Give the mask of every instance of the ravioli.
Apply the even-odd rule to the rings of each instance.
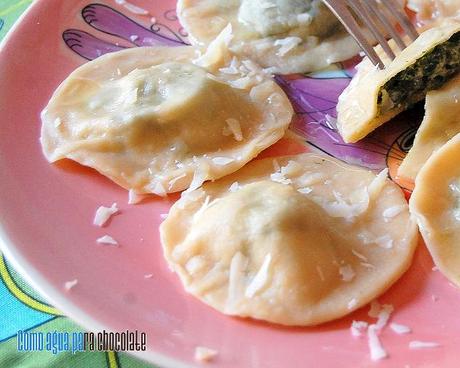
[[[171,48],[162,47],[136,48],[105,55],[80,67],[69,76],[56,91],[42,114],[41,142],[44,154],[50,162],[68,158],[95,169],[121,186],[137,193],[154,193],[158,195],[199,187],[205,180],[213,180],[238,170],[260,152],[280,139],[289,125],[293,112],[290,102],[274,81],[251,62],[238,60],[225,49],[225,40],[222,35],[204,55],[197,49],[188,46]]]
[[[422,167],[432,154],[460,131],[460,75],[458,75],[439,89],[428,92],[426,97],[425,106],[425,116],[419,128],[415,137],[413,146],[408,153],[398,170],[398,175],[407,178],[414,179]]]
[[[366,58],[357,66],[357,73],[339,98],[337,107],[339,131],[346,143],[353,143],[363,138],[378,127],[415,103],[424,99],[428,91],[437,89],[454,76],[460,71],[460,22],[452,21],[444,21],[443,25],[425,31],[390,63],[379,47],[378,51],[380,57],[389,65],[381,71]]]
[[[429,158],[416,177],[415,188],[410,200],[410,210],[417,220],[421,233],[437,267],[451,282],[460,287],[460,169],[458,162],[460,155],[460,134],[457,134]]]
[[[314,325],[341,317],[373,300],[391,286],[409,267],[418,238],[417,226],[409,214],[407,203],[400,188],[388,179],[386,170],[377,176],[366,170],[345,164],[328,156],[310,153],[301,155],[253,161],[238,172],[185,194],[174,204],[160,229],[164,255],[171,269],[177,273],[187,291],[207,304],[225,314],[258,319],[285,325]]]
[[[178,0],[177,11],[181,23],[187,31],[192,42],[201,45],[208,44],[230,23],[233,30],[233,38],[230,47],[233,51],[255,61],[262,66],[278,74],[299,73],[322,69],[335,62],[345,60],[357,54],[359,50],[357,43],[348,34],[337,19],[320,0],[232,0],[228,1],[220,0]]]

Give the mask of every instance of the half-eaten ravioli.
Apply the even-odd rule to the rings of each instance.
[[[357,73],[341,95],[337,106],[339,131],[345,142],[355,142],[363,138],[378,127],[417,102],[424,99],[428,91],[438,89],[447,81],[460,71],[460,23],[452,20],[444,23],[440,26],[427,30],[397,56],[391,63],[380,48],[377,51],[382,59],[389,64],[385,69],[379,70],[366,57],[357,67]]]
[[[417,220],[421,233],[437,267],[451,282],[460,287],[460,167],[458,163],[460,156],[460,133],[432,155],[416,176],[415,187],[410,200],[410,210]]]
[[[398,175],[407,178],[414,179],[422,167],[432,154],[460,131],[460,74],[457,74],[454,78],[445,84],[442,88],[428,92],[426,97],[425,106],[425,116],[416,134],[413,145],[398,170]]]
[[[255,61],[264,67],[269,68],[274,72],[280,74],[299,73],[322,69],[335,62],[345,60],[357,54],[360,48],[343,28],[338,20],[320,0],[179,0],[177,8],[180,21],[189,34],[191,41],[201,45],[207,45],[230,23],[233,30],[233,38],[230,47],[233,51]]]
[[[165,47],[135,48],[103,56],[80,67],[69,76],[56,91],[42,114],[41,142],[45,156],[51,162],[68,158],[95,169],[126,189],[131,189],[138,193],[154,193],[160,195],[198,187],[206,180],[214,180],[237,170],[260,152],[280,139],[289,125],[293,112],[289,100],[275,82],[252,63],[241,64],[236,58],[231,58],[218,41],[208,52],[197,59],[201,53],[193,47]],[[239,68],[236,74],[221,73],[230,61]]]
[[[160,230],[165,257],[169,265],[179,276],[186,290],[207,304],[226,314],[264,320],[285,325],[314,325],[341,317],[373,300],[391,286],[409,268],[418,237],[417,226],[410,216],[407,203],[400,188],[388,179],[386,170],[377,176],[370,171],[348,165],[327,156],[310,154],[253,161],[238,172],[213,183],[206,183],[202,188],[185,194],[174,204]]]

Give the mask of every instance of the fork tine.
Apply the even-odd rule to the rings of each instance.
[[[397,19],[399,23],[408,36],[414,41],[418,38],[419,35],[414,25],[410,21],[405,13],[398,4],[397,4],[392,0],[381,0],[381,2]]]
[[[367,27],[371,32],[377,40],[385,52],[392,61],[395,57],[395,56],[384,35],[385,34],[381,32],[379,23],[375,22],[375,19],[369,9],[369,4],[365,1],[348,0],[349,5],[364,22]]]
[[[368,57],[374,65],[376,65],[381,69],[385,68],[384,64],[375,51],[371,44],[370,44],[360,28],[358,24],[346,5],[342,0],[323,0],[323,1],[333,13],[334,13],[344,26],[357,42]]]
[[[395,29],[392,22],[386,17],[383,11],[378,8],[379,4],[377,0],[369,0],[370,4],[368,2],[364,1],[370,10],[380,21],[384,26],[385,31],[388,31],[391,37],[396,43],[401,51],[406,47],[406,45],[403,40]]]

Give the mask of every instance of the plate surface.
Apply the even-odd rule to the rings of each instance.
[[[371,366],[366,338],[352,338],[348,329],[352,320],[373,320],[368,317],[366,308],[338,321],[313,328],[284,328],[257,322],[223,316],[191,297],[185,294],[176,276],[169,271],[163,259],[158,233],[161,216],[178,197],[173,195],[168,200],[150,199],[136,206],[127,205],[127,192],[93,171],[68,161],[49,166],[42,154],[39,142],[40,122],[39,115],[55,88],[77,66],[104,53],[127,47],[152,44],[173,46],[188,41],[175,16],[175,2],[163,0],[135,1],[136,5],[149,10],[149,16],[136,14],[114,1],[92,3],[85,1],[42,0],[35,3],[2,47],[0,54],[0,233],[2,250],[25,277],[55,305],[83,326],[92,330],[138,330],[147,332],[149,350],[141,356],[165,367],[195,366],[193,355],[196,346],[206,346],[220,351],[212,366],[225,367],[364,367]],[[456,312],[460,294],[440,273],[432,270],[433,264],[424,246],[420,244],[412,268],[379,301],[395,305],[393,321],[413,327],[412,335],[397,335],[388,328],[381,333],[381,341],[390,354],[390,358],[377,364],[383,367],[458,367],[457,347],[460,343],[460,320]],[[335,105],[339,94],[348,83],[353,71],[353,61],[322,73],[308,76],[295,75],[277,79],[292,99],[298,114],[292,128],[304,136],[311,146],[344,160],[378,170],[388,166],[392,175],[412,142],[418,118],[410,113],[385,126],[363,142],[356,145],[344,145],[334,128]],[[95,210],[101,205],[109,206],[116,201],[121,210],[104,229],[91,225]],[[262,155],[300,152],[307,149],[292,141],[285,139]],[[425,350],[408,350],[410,340],[435,341],[442,344],[440,348]],[[120,241],[121,247],[99,246],[94,240],[107,233]],[[64,289],[64,282],[78,278],[78,285],[69,292]],[[409,190],[412,183],[398,182]]]

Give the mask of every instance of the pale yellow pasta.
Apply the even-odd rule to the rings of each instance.
[[[179,0],[177,8],[180,21],[189,34],[191,42],[200,45],[207,45],[230,23],[233,37],[229,47],[235,52],[246,58],[253,60],[262,66],[268,68],[273,72],[283,74],[305,72],[322,69],[335,62],[345,60],[357,54],[359,50],[358,46],[352,37],[348,35],[337,19],[320,0]]]
[[[401,190],[386,177],[386,170],[377,176],[370,171],[344,164],[327,156],[315,154],[302,155],[260,160],[252,162],[236,173],[184,195],[174,204],[160,230],[165,257],[171,269],[177,273],[187,291],[212,307],[226,314],[254,318],[287,325],[314,325],[343,316],[373,300],[393,284],[410,265],[418,236],[417,228],[409,213],[407,203]]]
[[[281,138],[289,125],[293,112],[289,100],[273,80],[253,64],[242,64],[226,50],[225,40],[221,38],[205,53],[193,47],[166,47],[136,48],[106,55],[84,65],[71,74],[56,91],[42,114],[41,142],[45,156],[51,163],[66,157],[95,169],[125,188],[138,193],[154,193],[159,195],[199,187],[205,180],[214,180],[237,170],[263,150]],[[224,72],[230,66],[239,68],[236,73]]]

